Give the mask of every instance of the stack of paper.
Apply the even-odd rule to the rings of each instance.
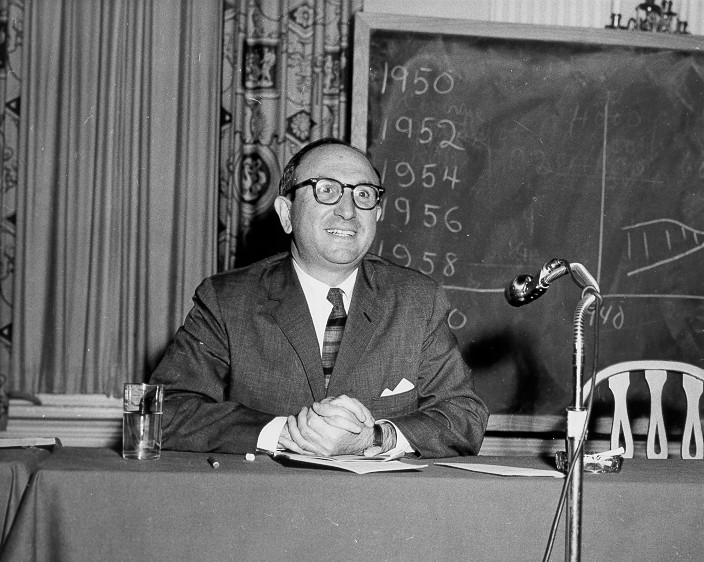
[[[310,456],[287,452],[277,452],[272,455],[275,460],[281,460],[344,470],[353,472],[357,474],[364,474],[378,472],[382,472],[416,470],[426,467],[428,465],[420,465],[410,464],[397,460],[401,455],[393,456],[383,455],[379,455],[372,457],[366,457],[362,455],[344,455],[328,457],[324,456]]]

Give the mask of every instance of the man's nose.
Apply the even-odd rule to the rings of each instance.
[[[356,214],[356,207],[353,200],[353,195],[352,191],[347,189],[343,191],[343,195],[340,201],[336,204],[335,209],[335,214],[347,220],[353,218]]]

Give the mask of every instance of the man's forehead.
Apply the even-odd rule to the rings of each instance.
[[[369,161],[363,154],[352,148],[347,146],[334,144],[317,147],[307,154],[299,164],[297,176],[301,176],[300,171],[318,173],[331,172],[341,165],[352,168],[362,170],[366,173],[371,173],[373,178],[375,174],[373,167]]]

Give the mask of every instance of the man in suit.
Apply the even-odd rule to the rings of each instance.
[[[312,143],[295,155],[284,169],[275,208],[285,232],[291,235],[291,251],[243,268],[207,278],[196,291],[193,307],[150,381],[165,384],[163,447],[169,449],[242,453],[283,448],[304,454],[371,454],[400,451],[430,458],[478,454],[488,419],[488,410],[474,391],[473,379],[447,323],[449,305],[443,290],[432,279],[367,253],[375,236],[382,193],[379,175],[361,151],[333,138]],[[329,288],[339,288],[342,301],[333,306],[327,299]],[[341,342],[329,334],[342,332]],[[336,321],[328,318],[334,307]]]

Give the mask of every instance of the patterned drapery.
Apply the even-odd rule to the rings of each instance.
[[[224,20],[222,118],[218,240],[218,266],[220,270],[248,264],[288,247],[288,241],[280,226],[273,207],[282,168],[291,156],[309,142],[328,135],[348,140],[348,82],[351,69],[351,32],[354,13],[362,9],[362,0],[243,0],[226,7]]]
[[[12,345],[12,307],[14,272],[18,162],[21,71],[23,48],[23,22],[24,0],[1,0],[0,5],[0,141],[2,160],[2,174],[0,174],[0,431],[5,429],[7,422],[7,409],[8,403],[6,386],[10,368]]]

